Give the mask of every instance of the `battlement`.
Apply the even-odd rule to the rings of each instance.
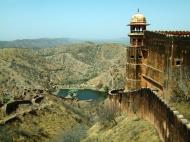
[[[162,34],[167,36],[168,37],[190,37],[190,31],[153,31],[153,32]]]
[[[142,118],[145,119],[154,125],[158,132],[162,141],[167,142],[188,142],[190,139],[190,122],[186,119],[172,106],[165,100],[154,92],[148,88],[142,88],[137,90],[136,90],[125,93],[120,90],[115,90],[110,92],[109,95],[109,101],[111,106],[114,106],[119,107],[119,110],[126,112],[130,115],[134,115],[133,114],[137,115]]]

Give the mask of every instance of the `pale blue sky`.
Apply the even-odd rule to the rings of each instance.
[[[110,39],[127,37],[127,33],[129,32],[129,28],[125,26],[129,23],[132,15],[136,13],[138,7],[142,13],[147,17],[147,21],[151,24],[148,29],[153,30],[190,30],[190,0],[0,0],[0,40],[10,40],[32,38],[62,38],[66,37],[70,38],[89,39]]]

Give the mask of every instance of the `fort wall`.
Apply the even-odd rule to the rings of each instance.
[[[144,88],[131,92],[129,92],[125,93],[121,91],[114,91],[114,90],[109,93],[109,99],[110,105],[115,106],[119,106],[120,110],[128,113],[129,114],[135,114],[144,119],[150,122],[157,129],[158,133],[159,134],[162,141],[167,142],[186,142],[190,141],[190,124],[187,119],[186,119],[177,111],[166,102],[161,96],[157,95],[149,89],[145,88]]]
[[[173,85],[175,80],[180,81],[175,78],[181,76],[181,78],[185,77],[185,76],[190,69],[190,62],[188,61],[190,56],[190,32],[184,32],[180,31],[176,32],[172,31],[154,31],[156,32],[148,31],[144,31],[142,40],[144,45],[137,50],[141,52],[138,56],[136,54],[136,66],[134,66],[132,60],[131,62],[130,56],[135,54],[128,53],[127,62],[127,67],[126,71],[128,76],[126,78],[135,78],[132,76],[137,75],[136,79],[138,79],[140,84],[138,88],[133,84],[129,86],[130,80],[126,87],[139,89],[140,87],[150,88],[154,90],[158,90],[160,95],[166,95],[169,89]],[[135,51],[138,49],[130,47],[128,52]],[[141,55],[141,59],[137,62],[139,55]],[[171,83],[172,80],[172,85]]]
[[[129,26],[130,26],[130,31],[129,35],[130,39],[130,47],[127,48],[126,75],[126,82],[125,91],[128,93],[125,93],[120,90],[116,90],[111,92],[109,96],[111,105],[118,105],[121,111],[125,111],[129,114],[136,114],[141,117],[147,120],[153,124],[157,130],[162,140],[166,142],[186,142],[190,141],[190,123],[164,100],[163,98],[169,99],[171,95],[175,91],[175,95],[179,95],[179,91],[181,91],[185,97],[190,96],[190,72],[190,64],[189,60],[190,56],[190,31],[147,31],[146,28],[149,24],[147,24],[146,17],[139,12],[132,16]]]

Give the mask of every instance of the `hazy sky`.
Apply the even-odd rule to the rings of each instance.
[[[0,0],[0,40],[8,40],[32,38],[60,38],[65,37],[85,39],[107,39],[120,38],[127,37],[129,30],[126,26],[129,22],[132,15],[136,13],[138,7],[142,13],[147,17],[147,21],[151,24],[148,29],[151,30],[190,30],[190,0]]]

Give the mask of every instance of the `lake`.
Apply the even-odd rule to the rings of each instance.
[[[77,89],[79,90],[75,89],[60,89],[57,95],[65,97],[69,96],[67,95],[76,96],[74,97],[80,100],[104,100],[105,98],[105,92],[95,90],[89,89]]]

